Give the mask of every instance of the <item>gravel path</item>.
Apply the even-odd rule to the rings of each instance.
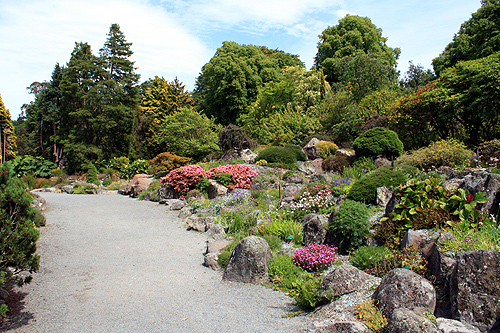
[[[172,213],[167,212],[165,206],[150,202],[136,200],[116,194],[86,195],[72,195],[52,193],[39,193],[47,200],[49,207],[46,213],[47,226],[42,228],[38,248],[41,258],[41,266],[32,283],[22,288],[21,292],[26,294],[23,311],[10,324],[10,332],[259,332],[298,332],[307,319],[301,316],[289,319],[282,318],[283,314],[295,308],[289,305],[290,299],[282,293],[261,286],[221,281],[221,273],[202,266],[206,238],[203,234],[186,231],[185,224]]]

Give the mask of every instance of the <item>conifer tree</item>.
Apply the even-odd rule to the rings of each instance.
[[[2,163],[8,160],[16,158],[17,147],[15,134],[10,113],[5,107],[2,100],[0,94],[0,141],[1,161]]]

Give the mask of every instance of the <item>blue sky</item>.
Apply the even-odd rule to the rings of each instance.
[[[228,40],[243,44],[261,45],[299,55],[309,69],[317,50],[318,36],[326,27],[336,25],[339,20],[347,14],[369,17],[376,26],[381,28],[389,46],[401,48],[402,52],[397,65],[402,74],[408,69],[408,60],[431,69],[431,61],[443,51],[460,27],[480,6],[480,0],[254,0],[87,0],[83,1],[53,0],[0,0],[0,94],[13,119],[17,119],[21,106],[33,100],[25,88],[35,81],[50,80],[51,73],[56,63],[67,64],[76,41],[88,42],[96,55],[103,44],[112,22],[119,24],[128,41],[132,42],[133,58],[142,82],[157,75],[171,81],[177,76],[191,91],[203,65],[208,62],[222,42]]]

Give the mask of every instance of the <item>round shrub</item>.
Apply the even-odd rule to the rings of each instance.
[[[296,162],[297,160],[295,155],[292,151],[279,146],[272,146],[267,148],[266,148],[260,152],[255,161],[257,162],[261,160],[265,160],[269,163],[275,163],[292,164]]]
[[[315,144],[317,148],[318,154],[321,158],[325,159],[330,156],[334,154],[338,147],[335,143],[328,141],[321,141]]]
[[[400,156],[403,152],[403,144],[396,133],[395,131],[380,127],[376,127],[366,131],[354,140],[353,144],[353,148],[356,152],[356,156],[375,156],[381,154],[387,156]]]
[[[349,260],[351,264],[359,269],[363,270],[372,268],[379,262],[383,260],[387,251],[385,247],[377,246],[361,246],[352,254]]]
[[[346,253],[352,249],[358,247],[362,244],[364,237],[369,234],[369,216],[367,207],[362,203],[350,200],[346,200],[341,203],[339,208],[332,218],[329,227],[341,253]]]
[[[375,203],[376,199],[376,192],[378,187],[387,186],[385,187],[394,188],[406,182],[406,177],[402,172],[390,169],[390,166],[384,166],[364,174],[360,179],[353,183],[351,189],[348,194],[347,198],[355,201],[367,203]]]
[[[307,161],[307,155],[300,146],[291,144],[288,144],[284,146],[284,148],[291,151],[295,154],[297,162],[298,161]]]
[[[475,154],[462,143],[453,139],[443,140],[435,142],[426,147],[421,148],[402,158],[402,162],[405,164],[417,167],[423,169],[429,169],[433,167],[447,166],[452,167],[464,167],[468,165]]]
[[[304,270],[310,272],[314,272],[323,271],[329,268],[338,258],[336,252],[337,248],[324,244],[311,244],[297,250],[292,260],[294,264],[300,267]]]

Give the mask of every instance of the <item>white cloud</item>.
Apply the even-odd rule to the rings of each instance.
[[[194,36],[183,26],[174,13],[170,13],[163,7],[153,5],[143,0],[88,0],[79,2],[59,0],[38,1],[21,0],[19,1],[0,1],[0,62],[2,66],[0,70],[0,93],[6,107],[10,109],[12,115],[15,120],[22,104],[33,100],[25,88],[34,81],[50,80],[50,76],[56,62],[64,64],[69,60],[75,42],[88,42],[96,55],[106,39],[111,23],[118,23],[129,42],[133,42],[132,49],[135,53],[132,57],[143,80],[158,75],[170,80],[177,76],[191,89],[194,84],[194,80],[203,64],[208,61],[213,53],[204,46],[203,41]]]

